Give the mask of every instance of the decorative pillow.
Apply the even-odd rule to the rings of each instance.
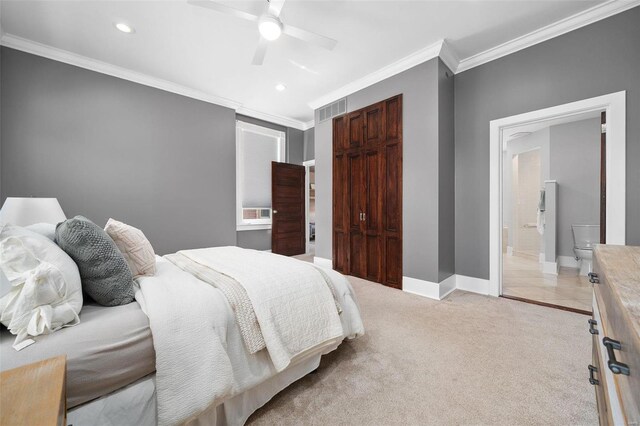
[[[156,263],[154,250],[142,231],[134,227],[110,218],[107,223],[104,229],[113,240],[125,259],[134,278],[142,276],[153,276],[156,271]]]
[[[128,304],[134,300],[134,292],[132,275],[124,258],[111,238],[107,235],[105,231],[89,220],[81,216],[77,216],[58,224],[56,228],[56,243],[77,263],[82,283],[83,290],[98,303],[105,306],[114,306]]]
[[[80,274],[74,261],[52,241],[43,236],[20,227],[12,225],[4,225],[0,231],[0,270],[12,288],[0,299],[0,321],[17,337],[13,346],[17,351],[35,342],[30,337],[51,333],[64,326],[71,326],[79,323],[79,314],[82,308],[83,300]]]
[[[46,237],[52,241],[56,240],[55,239],[55,234],[56,224],[44,223],[38,223],[26,226],[25,229],[37,233]]]

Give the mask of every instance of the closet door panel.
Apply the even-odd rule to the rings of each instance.
[[[386,285],[397,288],[402,288],[402,243],[401,239],[395,236],[385,236],[385,274],[383,283]]]
[[[386,142],[392,142],[401,140],[402,136],[402,95],[400,95],[385,101],[385,124]]]
[[[363,159],[363,155],[358,151],[347,154],[348,162],[348,169],[347,182],[349,219],[348,220],[349,228],[352,230],[356,229],[360,230],[362,226],[364,209],[365,187],[365,165]]]
[[[401,170],[402,165],[401,154],[401,145],[396,143],[385,146],[385,175],[384,179],[385,195],[384,204],[385,230],[392,232],[399,232],[401,228],[401,193],[402,189]]]
[[[376,146],[380,143],[385,141],[384,110],[384,102],[379,103],[367,108],[364,113],[364,143],[366,147]]]
[[[348,115],[348,144],[347,144],[349,148],[359,148],[363,146],[364,136],[364,115],[362,111],[356,111]]]
[[[347,191],[347,174],[348,166],[346,154],[342,153],[334,156],[333,167],[333,266],[335,270],[344,273],[348,273],[348,214]]]
[[[342,116],[333,119],[333,144],[334,152],[346,149],[348,146],[348,121],[346,116]]]

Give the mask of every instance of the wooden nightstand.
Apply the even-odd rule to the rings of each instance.
[[[0,374],[0,422],[3,426],[24,425],[52,425],[65,426],[66,420],[66,356],[60,356],[10,370],[5,371]]]

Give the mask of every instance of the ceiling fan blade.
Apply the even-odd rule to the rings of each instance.
[[[270,14],[276,17],[279,17],[283,6],[285,2],[285,0],[268,0],[269,2],[268,10]]]
[[[243,19],[255,22],[257,22],[259,18],[258,16],[252,14],[230,7],[224,5],[213,1],[205,0],[187,0],[187,3],[192,5],[201,7],[216,11],[222,13],[230,15]]]
[[[265,57],[268,44],[268,42],[265,38],[260,37],[252,62],[252,65],[262,65]]]
[[[283,30],[284,33],[292,37],[297,38],[306,42],[317,45],[326,49],[332,50],[336,47],[337,41],[333,39],[314,33],[292,26],[285,24]]]

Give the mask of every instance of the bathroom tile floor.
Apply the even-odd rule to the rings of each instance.
[[[592,308],[592,285],[585,276],[579,276],[578,269],[561,267],[558,275],[542,273],[540,264],[536,258],[524,255],[505,256],[503,258],[503,295],[521,298],[590,312]]]

